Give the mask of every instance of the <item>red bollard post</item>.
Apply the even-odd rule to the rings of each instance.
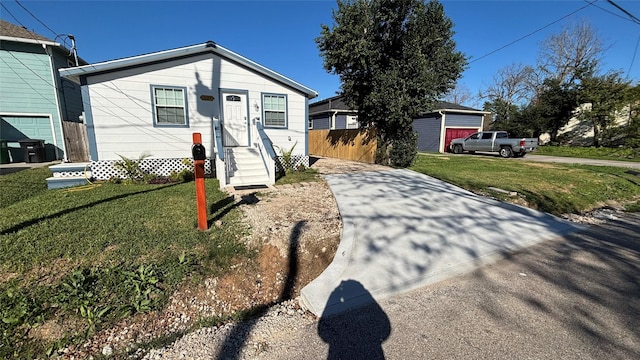
[[[204,178],[204,165],[206,157],[205,147],[202,144],[202,138],[201,133],[193,133],[192,139],[193,137],[192,153],[194,160],[194,169],[196,193],[196,200],[198,219],[198,230],[208,230],[206,202],[206,196]]]

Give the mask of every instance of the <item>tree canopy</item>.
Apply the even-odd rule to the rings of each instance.
[[[416,152],[416,137],[412,130],[413,119],[424,112],[431,110],[434,103],[445,94],[454,88],[466,65],[465,54],[456,50],[456,44],[453,38],[453,22],[445,15],[443,6],[438,1],[402,0],[337,0],[338,9],[333,11],[334,26],[322,25],[321,33],[316,42],[324,61],[326,71],[339,75],[341,82],[341,93],[346,104],[358,110],[358,119],[361,125],[376,127],[379,138],[379,147],[386,152],[385,160],[393,159],[393,147],[404,152],[401,148],[413,146],[414,150],[410,160],[401,159],[392,165],[407,166],[412,162]]]

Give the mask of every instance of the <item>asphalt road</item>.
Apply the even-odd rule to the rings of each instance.
[[[270,347],[261,358],[276,359],[561,359],[640,359],[640,234],[640,213],[615,213],[612,219],[576,233],[541,243],[511,255],[504,259],[465,275],[392,297],[359,309],[324,319],[304,327],[283,347]]]
[[[640,169],[640,162],[609,160],[603,160],[579,158],[563,157],[542,155],[528,154],[524,157],[520,158],[512,158],[515,160],[524,161],[547,162],[574,164],[620,167],[624,167],[634,169]],[[475,155],[467,154],[465,155],[474,156],[501,157],[496,153],[477,152]]]

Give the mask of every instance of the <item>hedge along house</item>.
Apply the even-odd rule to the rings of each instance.
[[[275,173],[279,163],[274,147],[293,151],[294,162],[308,166],[307,132],[308,128],[308,100],[317,96],[317,92],[210,41],[201,44],[62,70],[61,75],[81,85],[93,177],[103,180],[114,175],[112,164],[122,156],[135,159],[146,153],[152,155],[141,162],[142,168],[159,175],[167,175],[172,171],[180,171],[186,159],[192,158],[191,149],[193,132],[201,132],[209,163],[206,172],[215,172],[221,186],[266,185],[275,183]]]
[[[76,65],[76,60],[80,64],[87,64],[81,59],[77,59],[72,52],[59,43],[4,20],[0,20],[0,102],[0,139],[7,142],[10,162],[36,161],[46,161],[66,159],[67,155],[62,126],[62,121],[71,121],[78,122],[82,112],[81,87],[59,76],[58,69]],[[19,141],[29,139],[43,140],[44,148],[44,159],[41,155],[36,159],[25,155]]]
[[[460,105],[446,102],[441,102],[436,104],[435,109],[415,119],[413,123],[413,129],[418,135],[418,151],[446,152],[451,141],[456,138],[465,137],[475,132],[482,131],[484,116],[491,113]]]

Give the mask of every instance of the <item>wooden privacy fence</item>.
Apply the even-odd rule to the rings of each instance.
[[[374,130],[350,129],[342,130],[309,130],[309,154],[313,155],[370,163],[374,163],[377,144],[376,136]]]
[[[85,162],[89,161],[88,142],[86,127],[83,123],[67,121],[62,121],[65,145],[67,152],[67,157],[70,162]]]

